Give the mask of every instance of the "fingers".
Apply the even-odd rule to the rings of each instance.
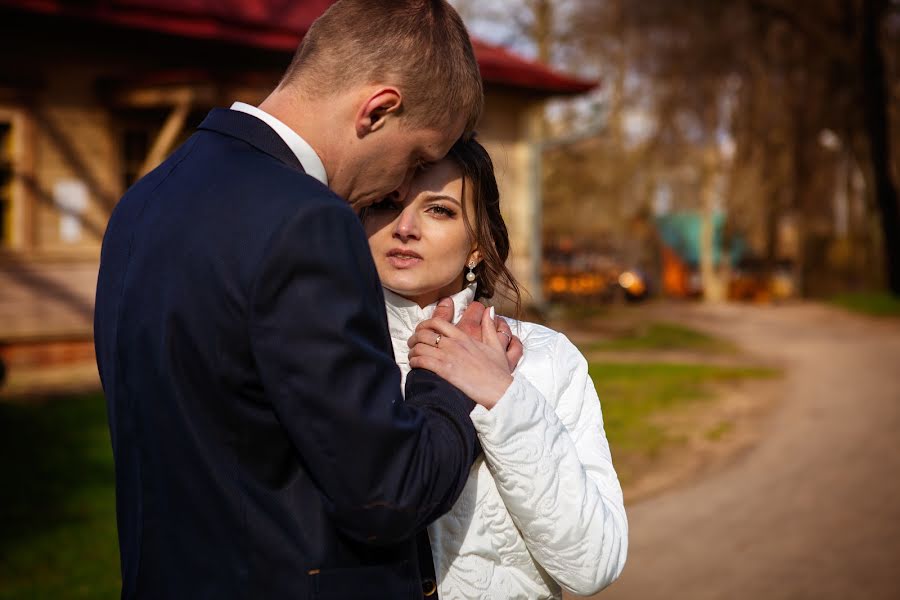
[[[517,337],[513,337],[509,345],[506,350],[506,356],[510,371],[514,371],[524,354],[524,348],[522,343]]]
[[[451,323],[438,319],[433,318],[420,323],[417,327],[415,333],[408,339],[408,345],[411,349],[415,344],[420,343],[426,344],[432,346],[436,346],[437,335],[441,335],[441,343],[445,340],[466,338],[466,335]]]
[[[443,335],[441,336],[456,338],[464,337],[463,333],[459,331],[458,326],[443,320],[433,318],[421,322],[416,328],[416,333],[427,330]]]
[[[421,368],[429,370],[445,378],[447,374],[447,370],[450,366],[447,362],[446,357],[442,355],[440,350],[429,345],[420,343],[415,345],[411,350],[409,354],[409,362],[410,368]]]
[[[481,334],[481,323],[483,315],[486,309],[484,305],[479,302],[472,302],[463,314],[457,326],[468,336],[478,341],[482,341]]]
[[[447,322],[452,322],[454,315],[454,304],[452,298],[448,297],[440,300],[433,314],[432,318]]]
[[[492,318],[493,309],[483,311],[481,326],[482,341],[489,346],[502,352],[506,350],[505,339],[501,340],[496,328],[495,318]]]
[[[446,348],[450,345],[457,342],[453,338],[428,329],[424,329],[415,333],[408,339],[407,344],[411,349],[418,345],[428,346],[434,348]]]
[[[445,378],[442,372],[443,363],[436,358],[425,356],[418,356],[416,357],[410,357],[409,362],[410,368],[415,369],[423,369],[434,372],[436,374]]]
[[[505,352],[510,371],[514,371],[524,354],[524,347],[521,341],[517,337],[512,334],[512,330],[505,319],[501,318],[495,320],[496,328],[496,335],[499,339],[501,345],[501,349]]]
[[[427,344],[419,343],[412,347],[408,356],[411,359],[417,357],[427,356],[434,358],[442,358],[442,350]]]
[[[508,349],[514,338],[510,327],[506,320],[502,318],[495,319],[496,329],[500,335],[504,350]]]

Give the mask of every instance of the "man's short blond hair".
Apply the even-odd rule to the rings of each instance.
[[[395,85],[400,89],[409,123],[421,126],[439,128],[448,126],[462,116],[466,122],[465,133],[473,131],[482,111],[483,103],[482,80],[469,35],[458,13],[444,0],[339,0],[314,22],[298,48],[280,84],[282,88],[301,82],[303,94],[314,95],[340,92],[354,85],[385,82]]]

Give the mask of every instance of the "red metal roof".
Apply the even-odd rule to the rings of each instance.
[[[597,86],[599,82],[577,78],[560,73],[541,63],[528,60],[500,46],[495,46],[473,38],[473,45],[479,64],[483,80],[488,82],[554,94],[575,94],[589,91]]]
[[[191,38],[216,40],[281,51],[292,52],[313,21],[335,0],[102,0],[91,2],[72,0],[0,0],[0,5],[43,14],[86,19],[118,26],[144,29]],[[585,92],[595,87],[597,82],[580,79],[559,73],[544,65],[523,58],[501,47],[493,46],[479,40],[472,40],[485,82],[548,94],[568,94]]]

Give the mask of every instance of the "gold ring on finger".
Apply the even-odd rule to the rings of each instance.
[[[436,348],[439,346],[441,339],[442,341],[442,335],[437,333],[434,344]]]

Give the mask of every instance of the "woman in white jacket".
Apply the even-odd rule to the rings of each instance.
[[[494,600],[560,598],[562,588],[577,595],[590,595],[609,585],[622,571],[627,551],[627,522],[620,488],[603,427],[601,407],[583,356],[564,335],[536,324],[506,319],[525,348],[511,379],[503,350],[508,341],[485,316],[484,343],[473,342],[453,326],[430,319],[439,298],[452,297],[456,322],[474,299],[490,299],[498,288],[505,287],[518,303],[518,287],[505,264],[510,245],[499,207],[499,195],[490,157],[476,140],[459,141],[445,159],[420,171],[405,197],[393,196],[368,208],[362,216],[377,269],[385,289],[389,325],[396,359],[405,377],[411,366],[432,369],[480,403],[470,414],[485,453],[472,467],[468,482],[453,509],[428,528],[441,600],[489,598]],[[506,390],[495,404],[481,400],[481,389],[487,369],[497,368],[495,378]]]

